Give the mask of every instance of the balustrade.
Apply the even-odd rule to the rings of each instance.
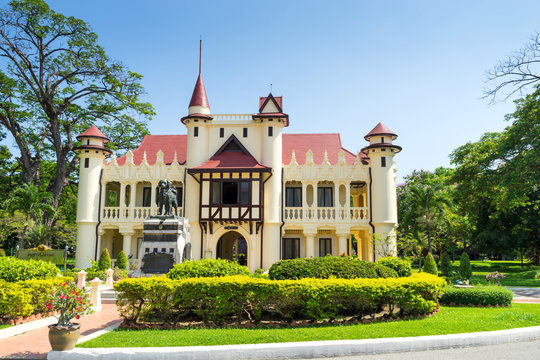
[[[139,222],[145,219],[149,216],[153,215],[157,215],[158,210],[157,207],[127,207],[121,210],[119,207],[104,207],[102,210],[102,221],[130,221]],[[177,207],[177,214],[182,215],[182,207]]]
[[[368,222],[368,207],[354,207],[350,208],[340,207],[286,207],[284,210],[284,220],[290,222],[316,221],[321,220],[331,220],[348,223],[361,222]]]
[[[211,114],[213,120],[252,120],[252,115],[250,114]]]

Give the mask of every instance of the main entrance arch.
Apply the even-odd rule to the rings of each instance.
[[[217,243],[216,250],[216,257],[218,258],[231,260],[238,261],[239,264],[247,266],[248,262],[248,247],[246,239],[239,233],[235,231],[229,231],[221,236]]]

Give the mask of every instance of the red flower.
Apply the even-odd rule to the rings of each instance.
[[[76,319],[79,319],[81,317],[78,315],[76,315]]]

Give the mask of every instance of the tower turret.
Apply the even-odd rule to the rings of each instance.
[[[401,151],[401,147],[392,143],[397,138],[396,134],[383,124],[379,123],[365,136],[365,140],[371,143],[361,151],[370,158],[369,172],[370,170],[370,183],[369,192],[371,208],[370,211],[370,223],[373,227],[373,239],[375,247],[374,256],[376,258],[386,256],[388,252],[396,253],[396,239],[395,228],[397,225],[397,205],[395,172],[397,171],[393,159],[394,155]]]
[[[103,147],[109,140],[94,124],[88,129],[76,137],[82,144],[74,149],[80,159],[79,181],[76,224],[77,222],[77,229],[76,268],[86,268],[91,266],[89,259],[96,260],[97,234],[96,228],[99,220],[100,180],[103,161],[105,157],[111,154],[110,150]]]
[[[263,251],[265,255],[263,262],[263,268],[268,269],[281,255],[279,252],[280,246],[279,242],[281,238],[280,230],[281,222],[280,213],[282,190],[282,131],[284,127],[288,126],[289,118],[287,114],[283,113],[282,105],[282,97],[274,97],[271,93],[266,97],[259,98],[259,113],[252,115],[252,120],[260,122],[261,127],[260,136],[260,144],[261,164],[272,168],[272,177],[265,183],[264,198],[264,222],[263,237],[265,240],[263,244]]]

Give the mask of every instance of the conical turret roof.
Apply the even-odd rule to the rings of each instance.
[[[189,107],[196,106],[210,108],[205,89],[202,78],[202,74],[201,76],[200,72],[195,86],[189,106]]]
[[[382,123],[383,122],[379,122],[364,138],[369,141],[369,138],[373,136],[380,135],[385,135],[392,136],[393,141],[397,138],[397,134],[396,134]]]

